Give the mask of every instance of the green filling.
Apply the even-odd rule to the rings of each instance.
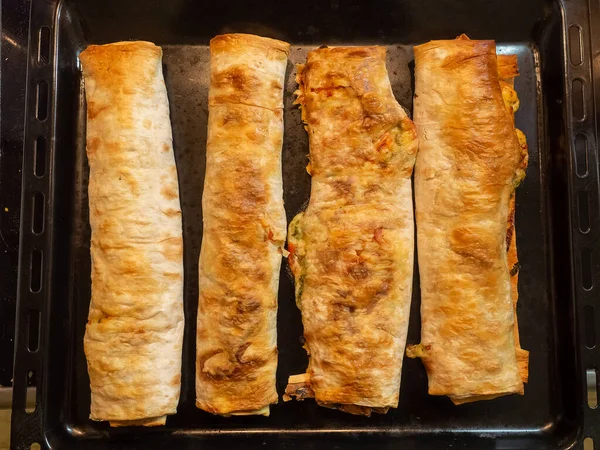
[[[296,303],[298,308],[300,308],[301,298],[302,294],[303,294],[305,278],[305,274],[303,271],[298,278],[296,282]]]
[[[524,179],[526,174],[525,170],[521,169],[518,169],[515,173],[512,184],[513,184],[513,188],[516,189],[521,183]]]
[[[302,212],[294,218],[290,224],[290,232],[291,236],[290,243],[295,246],[293,258],[299,267],[299,275],[294,273],[296,286],[295,287],[296,304],[300,309],[301,298],[304,290],[305,274],[305,260],[303,252],[303,236],[301,224],[301,220],[303,216]]]

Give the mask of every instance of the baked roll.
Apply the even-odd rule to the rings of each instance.
[[[111,426],[164,424],[167,415],[176,413],[180,392],[182,345],[184,324],[183,301],[183,262],[182,227],[177,174],[174,158],[167,94],[162,72],[162,49],[149,42],[120,42],[101,46],[92,45],[80,54],[87,102],[87,155],[90,169],[88,193],[91,231],[92,285],[91,301],[84,342],[91,388],[91,420],[110,421]]]
[[[295,278],[296,300],[302,314],[306,350],[309,356],[307,373],[290,377],[284,399],[314,397],[319,405],[339,409],[350,413],[370,415],[372,411],[383,413],[398,404],[401,372],[410,308],[413,268],[413,214],[411,178],[417,147],[415,127],[393,95],[386,68],[386,50],[382,47],[349,47],[345,48],[320,48],[309,53],[306,64],[298,67],[298,99],[309,136],[310,152],[309,172],[312,176],[311,197],[306,211],[297,215],[290,225],[288,235],[289,263]]]
[[[518,270],[514,229],[514,191],[524,177],[527,160],[527,147],[523,134],[514,127],[514,113],[518,107],[518,98],[512,86],[512,78],[518,74],[515,55],[497,57],[494,41],[473,41],[462,35],[456,40],[434,41],[415,47],[415,81],[414,118],[419,137],[419,149],[415,170],[415,192],[422,321],[421,344],[409,349],[409,355],[421,357],[427,369],[430,395],[446,395],[456,404],[494,398],[503,395],[523,392],[523,381],[527,380],[528,353],[520,348],[516,323],[517,275]]]
[[[204,227],[199,266],[199,304],[197,320],[196,406],[213,414],[229,415],[252,414],[269,415],[269,404],[277,402],[275,379],[277,366],[276,325],[278,284],[283,248],[286,236],[286,219],[283,204],[281,157],[283,134],[283,90],[289,44],[276,40],[245,34],[229,34],[215,37],[210,41],[211,72],[206,172],[202,202]]]

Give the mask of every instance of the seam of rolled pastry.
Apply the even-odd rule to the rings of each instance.
[[[163,425],[167,415],[175,414],[180,395],[181,361],[184,322],[183,307],[183,249],[181,215],[167,94],[162,72],[162,50],[152,43],[139,41],[90,46],[80,54],[87,102],[87,153],[90,169],[88,190],[91,228],[92,294],[84,342],[91,388],[91,419],[111,422],[110,426]]]
[[[269,405],[278,402],[275,380],[277,366],[276,325],[278,285],[283,248],[286,237],[286,221],[283,199],[281,157],[283,134],[283,91],[289,44],[272,39],[243,34],[219,35],[211,40],[211,80],[209,94],[209,114],[206,173],[202,203],[204,228],[199,264],[199,304],[197,322],[196,388],[196,406],[210,413],[224,415],[269,415]]]
[[[422,331],[421,344],[407,348],[407,356],[422,358],[428,373],[430,395],[448,395],[455,404],[495,398],[506,394],[523,393],[523,382],[527,380],[528,352],[520,348],[516,315],[518,268],[514,227],[514,190],[524,177],[527,164],[527,147],[523,133],[514,128],[514,114],[520,102],[512,86],[514,77],[518,75],[516,55],[497,55],[494,41],[471,41],[464,35],[453,41],[434,41],[415,47],[415,121],[419,134],[420,144],[415,173],[416,206],[422,305]]]
[[[295,278],[296,300],[302,314],[306,349],[309,355],[308,373],[290,376],[284,400],[314,397],[319,405],[355,414],[369,415],[373,412],[384,413],[398,404],[401,369],[408,323],[413,271],[413,224],[411,177],[417,145],[414,125],[394,98],[386,69],[386,52],[384,47],[348,47],[344,48],[322,48],[309,52],[306,64],[298,66],[297,79],[299,86],[296,103],[300,104],[310,143],[310,162],[307,169],[312,176],[311,197],[306,211],[297,215],[289,226],[288,237],[289,263]]]

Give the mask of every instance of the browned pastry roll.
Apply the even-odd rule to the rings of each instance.
[[[312,184],[310,201],[306,211],[297,215],[289,227],[290,265],[295,278],[297,304],[301,311],[309,363],[306,374],[291,376],[284,399],[314,397],[319,405],[340,409],[349,413],[370,415],[372,411],[383,413],[398,404],[401,372],[410,308],[413,268],[414,230],[411,179],[417,146],[415,126],[394,98],[386,68],[386,50],[382,47],[349,47],[345,48],[321,48],[310,52],[305,65],[298,67],[298,99],[309,136]]]
[[[415,168],[415,190],[422,319],[421,345],[409,348],[409,355],[421,357],[427,369],[430,395],[448,395],[455,404],[494,398],[503,395],[523,392],[523,382],[527,380],[528,353],[520,348],[516,320],[517,280],[518,270],[514,229],[514,195],[516,187],[524,177],[527,163],[527,147],[524,136],[514,125],[514,113],[518,107],[518,98],[512,86],[512,78],[519,74],[515,55],[497,57],[494,41],[474,41],[462,36],[456,40],[434,41],[415,47],[415,89],[414,118],[419,137],[419,151]]]
[[[176,413],[180,392],[182,345],[184,324],[183,305],[183,256],[182,227],[177,174],[174,158],[167,92],[163,81],[161,48],[149,42],[119,42],[101,46],[91,45],[80,55],[83,71],[87,104],[87,153],[90,169],[88,193],[91,225],[92,293],[84,344],[91,387],[91,419],[109,421],[112,426],[141,425],[164,425],[167,415]]]
[[[289,44],[276,40],[245,34],[229,34],[215,37],[210,43],[211,73],[206,173],[202,203],[204,226],[199,271],[199,305],[197,323],[196,406],[214,414],[228,415],[253,414],[269,415],[269,404],[277,402],[275,379],[277,365],[276,326],[278,284],[283,247],[286,236],[286,220],[282,197],[281,153],[283,136],[283,90]]]

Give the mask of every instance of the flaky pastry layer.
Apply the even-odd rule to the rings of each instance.
[[[202,201],[204,230],[199,265],[199,305],[197,321],[196,406],[214,414],[228,415],[269,414],[269,405],[277,402],[275,379],[277,364],[277,334],[276,325],[278,285],[283,246],[286,238],[286,220],[282,196],[281,154],[283,135],[283,89],[289,44],[276,40],[245,34],[226,34],[211,39],[211,81],[209,93],[209,116],[205,182]]]
[[[183,309],[183,251],[181,215],[177,174],[174,158],[168,100],[162,72],[162,50],[150,42],[120,42],[101,46],[91,45],[80,56],[83,71],[87,104],[87,154],[90,170],[88,191],[91,229],[92,293],[84,344],[91,387],[91,419],[110,421],[111,426],[164,425],[167,415],[175,413],[179,401],[184,320]]]
[[[518,98],[512,86],[512,78],[519,74],[515,55],[497,57],[494,41],[474,41],[462,36],[456,40],[431,42],[415,47],[415,90],[414,117],[419,136],[419,151],[415,168],[415,190],[422,319],[421,345],[409,349],[410,355],[421,357],[427,369],[430,395],[448,395],[457,404],[523,392],[523,381],[527,379],[527,354],[519,345],[515,311],[518,270],[514,229],[514,190],[523,177],[527,161],[527,149],[524,137],[514,126],[514,112],[518,107]]]
[[[301,310],[304,327],[305,347],[309,355],[309,364],[306,375],[290,377],[285,399],[314,396],[318,404],[356,414],[383,413],[398,404],[401,370],[408,323],[413,271],[413,219],[411,177],[417,147],[415,126],[394,98],[386,69],[386,52],[384,47],[349,47],[345,48],[320,48],[309,53],[306,64],[298,67],[298,99],[309,136],[310,162],[308,169],[312,176],[311,196],[308,208],[291,222],[288,234],[289,260],[295,279],[297,304]]]

